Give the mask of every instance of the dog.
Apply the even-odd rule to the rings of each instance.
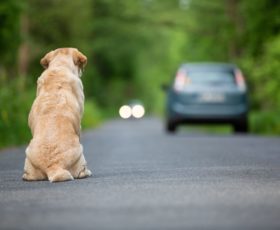
[[[23,179],[28,181],[47,180],[51,182],[56,182],[72,180],[75,178],[84,178],[92,175],[91,171],[87,168],[87,163],[84,157],[82,144],[80,144],[81,120],[84,108],[84,99],[83,86],[80,78],[83,70],[87,62],[87,57],[80,52],[75,48],[60,48],[46,54],[40,61],[45,70],[37,80],[37,93],[27,120],[33,137],[25,151],[26,155],[24,168]]]

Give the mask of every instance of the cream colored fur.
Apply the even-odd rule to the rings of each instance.
[[[26,155],[23,178],[30,181],[47,179],[52,182],[71,180],[75,178],[83,178],[91,175],[91,171],[87,169],[87,165],[83,153],[83,148],[80,142],[80,124],[84,107],[84,101],[83,86],[80,78],[80,74],[87,61],[86,57],[76,49],[72,48],[62,48],[49,52],[41,61],[42,66],[46,69],[38,79],[37,84],[37,95],[30,112],[28,121],[33,137],[26,150]]]

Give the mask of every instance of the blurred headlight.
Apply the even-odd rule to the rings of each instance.
[[[132,111],[130,107],[126,105],[123,105],[119,110],[119,114],[121,118],[125,119],[129,119],[127,118],[131,117],[132,113]]]
[[[141,105],[134,105],[132,108],[132,113],[133,117],[138,118],[142,118],[144,116],[145,112],[145,110],[143,106]]]

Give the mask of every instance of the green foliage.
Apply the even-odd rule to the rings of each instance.
[[[30,47],[30,53],[29,53],[31,61],[29,68],[30,72],[34,78],[34,82],[42,70],[42,68],[39,64],[39,60],[49,51],[60,47],[77,47],[90,58],[92,51],[91,33],[92,19],[92,0],[75,1],[71,0],[51,0],[47,1],[43,0],[28,0],[25,13],[29,19],[29,34],[28,43]],[[90,62],[88,66],[91,66]]]
[[[251,123],[253,132],[270,132],[279,133],[277,110],[280,106],[279,82],[280,26],[280,5],[278,0],[212,0],[86,0],[81,1],[67,0],[28,0],[24,1],[10,0],[2,0],[0,4],[0,89],[0,117],[1,145],[25,142],[30,136],[26,123],[27,116],[34,94],[34,88],[37,78],[43,70],[38,61],[46,52],[59,47],[78,47],[89,59],[82,78],[87,99],[83,127],[95,126],[105,118],[115,116],[120,105],[135,97],[142,100],[149,113],[162,114],[164,104],[164,94],[160,88],[161,84],[169,82],[176,69],[182,62],[205,61],[236,62],[244,72],[249,85],[252,110]],[[16,73],[21,63],[25,65],[23,69],[29,70],[24,79],[25,73]],[[17,59],[23,47],[27,48],[22,59]]]
[[[0,88],[0,102],[1,106],[0,115],[0,148],[2,147],[27,143],[31,138],[31,134],[30,130],[28,126],[28,115],[32,104],[35,98],[36,90],[33,86],[27,90],[23,88],[23,83],[21,78],[17,80],[12,82],[4,85],[2,80]],[[85,103],[84,115],[82,121],[82,128],[90,128],[98,126],[103,120],[101,112],[94,101],[88,99]]]
[[[95,127],[99,125],[102,121],[102,115],[100,110],[94,101],[90,100],[88,100],[85,102],[84,109],[84,113],[82,121],[82,129],[85,129]]]
[[[265,44],[273,37],[278,35],[280,31],[280,18],[279,20],[280,5],[278,0],[258,0],[254,2],[244,0],[239,2],[240,8],[240,13],[242,17],[243,23],[243,39],[244,41],[243,48],[247,54],[251,55],[258,56],[262,55],[262,52]]]
[[[0,74],[4,75],[9,70],[8,67],[10,65],[16,67],[14,60],[16,56],[19,43],[20,43],[20,29],[19,31],[20,19],[19,21],[21,9],[23,8],[23,4],[19,1],[15,0],[2,0],[0,3],[0,51],[1,49],[0,56]]]
[[[276,108],[280,108],[280,94],[279,90],[280,86],[280,66],[279,62],[280,58],[280,36],[278,36],[273,39],[269,40],[265,45],[263,55],[259,58],[257,63],[251,62],[250,69],[254,71],[252,71],[252,83],[254,84],[256,93],[254,96],[254,98],[258,103],[260,109],[263,110],[273,111]]]
[[[250,117],[250,122],[251,132],[261,134],[270,134],[268,135],[275,134],[280,134],[280,126],[279,113],[280,113],[279,109],[273,112],[267,111],[263,112],[261,111],[254,112],[256,111],[251,112]]]
[[[23,83],[21,79],[15,81],[8,84],[4,84],[1,81],[0,92],[0,102],[1,106],[0,115],[0,147],[11,145],[16,145],[26,143],[30,139],[31,135],[30,131],[27,124],[29,110],[30,110],[32,102],[35,97],[35,90],[29,90],[27,91],[23,90]]]

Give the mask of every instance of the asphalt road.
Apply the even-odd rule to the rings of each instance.
[[[52,184],[46,181],[40,182],[25,182],[21,180],[24,157],[24,148],[10,149],[0,152],[0,229],[26,229],[30,230],[59,229],[71,230],[94,229],[142,230],[149,229],[167,230],[178,229],[255,229],[280,229],[280,138],[274,137],[242,136],[195,133],[184,130],[174,136],[163,133],[161,121],[151,118],[138,121],[124,121],[118,120],[112,121],[93,131],[84,132],[82,140],[89,167],[95,175],[90,178],[68,182]]]

